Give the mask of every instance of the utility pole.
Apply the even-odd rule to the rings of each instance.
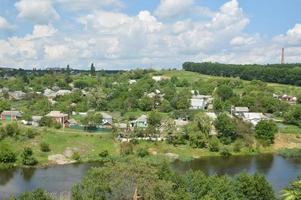
[[[281,57],[281,64],[284,64],[285,60],[284,62],[284,48],[282,48]]]

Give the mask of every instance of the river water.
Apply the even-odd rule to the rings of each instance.
[[[258,155],[256,156],[233,156],[228,158],[218,157],[209,157],[197,159],[188,162],[176,161],[170,165],[173,169],[181,173],[183,173],[188,170],[201,170],[208,175],[215,174],[223,175],[224,174],[234,175],[240,172],[245,171],[251,174],[257,172],[264,175],[272,185],[275,191],[279,191],[291,182],[296,179],[298,175],[301,175],[301,158],[285,158],[275,155]],[[98,163],[85,163],[83,164],[76,164],[60,166],[55,166],[39,169],[29,168],[31,169],[25,169],[21,168],[5,170],[0,170],[0,193],[1,199],[8,197],[12,194],[16,194],[17,195],[25,191],[30,191],[39,188],[43,188],[57,196],[64,196],[68,195],[71,188],[75,183],[78,183],[88,170],[92,167],[102,166]]]

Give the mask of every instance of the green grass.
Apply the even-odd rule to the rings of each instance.
[[[301,128],[297,126],[293,125],[288,125],[280,124],[279,127],[279,132],[285,134],[301,134]]]
[[[278,151],[278,155],[283,156],[281,157],[288,158],[297,157],[301,156],[301,149],[297,149],[295,148],[291,149],[283,148],[285,149],[281,149]]]

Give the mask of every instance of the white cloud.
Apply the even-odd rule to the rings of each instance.
[[[49,37],[54,35],[57,31],[57,28],[56,30],[51,24],[49,25],[35,25],[33,31],[32,36],[35,38]]]
[[[124,4],[119,0],[78,0],[55,0],[55,2],[61,5],[65,8],[73,11],[86,10],[96,10],[100,8],[116,8],[118,9],[124,7]]]
[[[236,46],[240,46],[251,45],[256,43],[256,39],[254,37],[250,37],[236,36],[238,37],[234,37],[230,42],[231,45]]]
[[[190,9],[193,4],[194,4],[195,0],[161,0],[160,3],[159,7],[156,9],[155,14],[160,17],[171,17],[182,14],[186,11]]]
[[[277,42],[278,42],[286,46],[296,46],[301,45],[301,24],[296,24],[293,28],[288,30],[286,34],[287,35],[281,35],[274,37],[274,41]]]
[[[21,0],[14,4],[19,13],[18,16],[20,18],[29,20],[35,23],[44,24],[45,24],[52,20],[56,20],[60,18],[59,14],[57,12],[53,6],[53,4],[52,0]]]
[[[8,22],[4,17],[0,16],[0,31],[1,29],[6,30],[10,30],[14,29],[14,26],[8,23]]]
[[[69,50],[67,46],[63,45],[55,45],[49,46],[51,45],[46,45],[44,48],[46,57],[50,59],[61,59],[67,57],[67,55],[69,52]]]

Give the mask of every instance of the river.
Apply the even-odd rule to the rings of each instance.
[[[301,174],[301,158],[285,158],[275,155],[258,155],[256,156],[233,156],[228,158],[218,157],[209,157],[197,159],[191,161],[185,162],[177,160],[171,164],[171,168],[181,173],[183,173],[188,170],[201,170],[207,174],[225,174],[234,175],[240,172],[245,171],[251,174],[257,172],[264,175],[272,185],[275,191],[279,191],[284,187],[297,178],[297,176]],[[60,166],[54,166],[38,169],[33,168],[25,169],[21,168],[4,170],[0,170],[0,193],[1,199],[10,196],[12,193],[17,195],[25,191],[30,191],[39,188],[43,188],[57,196],[63,196],[70,193],[69,192],[72,186],[80,181],[81,179],[90,168],[94,166],[100,166],[100,163],[86,163],[82,164],[76,164]]]

